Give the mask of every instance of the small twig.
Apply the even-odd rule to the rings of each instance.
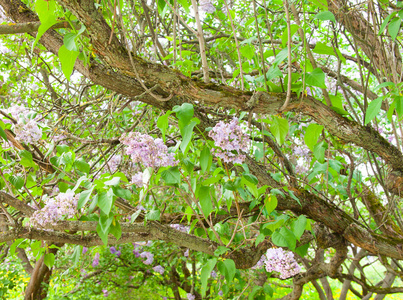
[[[286,14],[287,22],[288,40],[287,44],[288,52],[288,78],[287,91],[286,100],[282,107],[281,106],[280,111],[284,111],[286,108],[290,100],[291,96],[291,86],[292,80],[291,75],[292,77],[291,62],[292,62],[291,55],[291,28],[290,24],[289,5],[288,0],[284,0],[284,5]]]

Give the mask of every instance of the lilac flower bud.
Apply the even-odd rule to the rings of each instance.
[[[82,252],[83,256],[88,250],[88,248],[84,246]]]
[[[185,258],[186,257],[189,257],[189,249],[187,249],[184,253]]]
[[[217,274],[215,270],[213,270],[210,275],[211,275],[212,278],[216,278],[217,276]]]
[[[193,294],[189,293],[187,295],[187,299],[190,300],[194,300],[195,298],[195,296]]]
[[[162,276],[165,270],[162,266],[158,265],[154,267],[153,266],[153,270],[156,272],[160,273]]]
[[[103,295],[104,297],[108,297],[109,293],[108,295],[108,290],[104,289],[102,289]]]
[[[209,136],[213,139],[217,148],[214,149],[214,155],[220,158],[226,162],[238,163],[241,164],[245,160],[246,156],[239,152],[248,152],[248,148],[249,138],[243,131],[239,125],[239,122],[237,118],[235,118],[229,123],[225,123],[221,121],[209,132]]]

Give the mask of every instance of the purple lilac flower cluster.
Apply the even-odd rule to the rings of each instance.
[[[267,250],[266,254],[262,256],[258,263],[252,269],[261,268],[264,264],[267,272],[280,272],[280,278],[285,279],[296,275],[301,271],[300,267],[294,258],[294,254],[289,251],[285,251],[281,248],[272,248]]]
[[[214,149],[214,154],[218,157],[224,160],[224,162],[229,162],[242,164],[245,159],[245,155],[239,153],[242,152],[248,152],[248,148],[249,138],[243,131],[239,125],[239,122],[237,118],[235,118],[229,123],[225,123],[221,121],[209,132],[209,136],[214,140],[215,144],[218,148]]]
[[[215,6],[212,4],[211,0],[200,0],[199,2],[199,6],[198,8],[200,12],[205,13],[214,13],[216,10]]]
[[[136,185],[136,186],[140,188],[141,187],[143,187],[143,172],[139,172],[135,174],[132,177],[131,183]]]
[[[153,267],[153,270],[156,272],[160,273],[162,275],[164,274],[165,270],[161,265],[156,265],[158,266]]]
[[[97,267],[99,265],[99,261],[100,255],[99,253],[96,253],[93,260],[92,265],[92,267]]]
[[[26,124],[22,123],[18,123],[15,127],[15,132],[16,136],[15,138],[20,142],[28,144],[33,143],[41,139],[42,135],[42,131],[38,126],[37,122],[34,120],[29,120]]]
[[[187,299],[190,300],[194,300],[195,298],[195,296],[193,294],[189,293],[187,293]]]
[[[189,226],[186,226],[178,224],[170,224],[170,227],[177,230],[182,232],[187,233],[189,232],[190,228]]]
[[[137,132],[132,132],[123,136],[122,136],[120,140],[122,144],[128,146],[126,153],[131,156],[133,162],[138,163],[142,163],[146,167],[159,167],[172,166],[177,165],[178,161],[174,159],[174,153],[168,153],[168,149],[163,142],[163,140],[158,138],[156,139],[146,134],[142,134]]]
[[[121,250],[119,249],[118,251],[113,245],[111,248],[110,246],[110,251],[111,253],[116,255],[118,258],[121,254]]]
[[[19,121],[21,116],[25,116],[26,115],[30,112],[29,109],[24,106],[16,105],[12,105],[12,106],[5,110],[3,111],[6,113],[12,116],[17,122]],[[5,118],[3,119],[4,123],[13,123],[7,118]]]
[[[115,173],[117,171],[118,167],[120,164],[122,159],[121,155],[113,155],[109,160],[107,163],[108,166],[111,173]]]
[[[25,123],[24,117],[30,112],[28,108],[18,105],[14,105],[3,111],[12,116],[17,122],[14,128],[17,140],[23,143],[32,143],[38,141],[42,136],[42,130],[38,126],[36,120],[27,120]],[[10,119],[4,118],[1,119],[6,123],[12,123]]]
[[[146,258],[146,260],[142,262],[147,265],[151,265],[153,262],[154,258],[154,254],[150,253],[152,252],[145,251],[140,254],[140,257],[145,258]]]
[[[36,226],[43,227],[49,223],[54,225],[59,220],[64,216],[71,218],[75,215],[77,211],[76,208],[79,195],[76,195],[72,192],[58,194],[55,198],[51,199],[46,203],[45,207],[40,210],[34,212],[31,218],[31,225]]]

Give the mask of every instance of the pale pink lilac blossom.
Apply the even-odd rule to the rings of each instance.
[[[272,248],[267,250],[266,254],[262,256],[258,263],[252,268],[254,269],[263,267],[262,261],[264,264],[267,272],[276,272],[280,273],[280,279],[286,279],[300,273],[301,269],[294,257],[293,253],[289,251],[285,251],[281,248]]]
[[[199,2],[199,6],[198,8],[199,12],[204,13],[214,13],[216,11],[216,7],[212,4],[211,0],[200,0]]]
[[[131,183],[135,185],[140,188],[143,187],[143,172],[139,172],[135,174],[132,177]]]
[[[179,163],[174,158],[174,153],[168,153],[168,148],[163,142],[163,140],[158,138],[156,139],[146,134],[142,134],[137,132],[132,132],[125,135],[120,138],[121,143],[127,146],[126,154],[130,155],[134,163],[142,163],[146,167],[159,167],[174,166]]]
[[[209,136],[214,140],[215,146],[218,146],[214,150],[214,155],[224,160],[224,162],[231,163],[243,163],[246,157],[242,152],[248,152],[249,138],[243,131],[239,125],[239,122],[237,118],[235,118],[229,123],[225,123],[221,121],[209,132]]]
[[[50,199],[46,204],[41,210],[35,211],[31,218],[31,224],[35,227],[41,227],[45,226],[49,223],[55,225],[59,219],[60,220],[65,216],[68,218],[72,218],[77,212],[77,203],[79,195],[76,195],[72,192],[65,193],[60,193],[55,197]]]
[[[17,140],[23,143],[30,144],[36,142],[41,139],[42,135],[42,131],[38,126],[37,122],[34,120],[29,120],[26,124],[22,123],[18,123],[15,127],[16,140]]]
[[[113,155],[109,160],[107,163],[108,166],[110,171],[111,173],[115,173],[117,170],[120,164],[122,159],[121,155]]]
[[[187,299],[190,300],[194,300],[195,298],[195,296],[193,294],[189,293],[187,295]]]

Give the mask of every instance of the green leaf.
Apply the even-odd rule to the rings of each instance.
[[[53,267],[55,261],[55,257],[53,253],[46,253],[44,256],[44,262],[46,266],[50,269]]]
[[[320,68],[316,68],[310,73],[306,73],[305,76],[305,83],[310,86],[315,86],[321,88],[326,89],[325,80],[325,75],[321,69]]]
[[[314,148],[313,152],[314,156],[320,163],[324,163],[325,153],[325,152],[328,147],[328,143],[327,145],[326,141],[321,141],[321,142],[315,145]]]
[[[120,223],[115,219],[114,218],[110,227],[109,233],[115,236],[116,240],[119,240],[122,234]]]
[[[113,178],[109,180],[104,182],[105,185],[112,186],[117,186],[120,182],[120,177],[113,177]]]
[[[180,182],[180,174],[179,170],[177,166],[173,167],[172,167],[167,170],[165,170],[161,173],[161,177],[168,185],[179,184]]]
[[[287,45],[288,39],[288,28],[286,27],[283,33],[281,38],[282,42],[282,46],[285,47]],[[291,38],[292,40],[292,36],[295,34],[299,27],[297,24],[291,24],[290,28]]]
[[[1,119],[0,121],[0,135],[5,141],[9,141],[8,140],[7,136],[4,130],[5,128],[5,124]]]
[[[282,77],[283,74],[282,73],[278,67],[272,65],[268,71],[267,71],[266,75],[267,81],[269,81],[279,76]]]
[[[172,111],[168,110],[166,113],[166,114],[160,116],[157,121],[157,126],[161,131],[163,137],[164,143],[165,141],[166,130],[168,129],[169,121],[168,123],[169,115],[173,113]]]
[[[212,202],[210,194],[210,187],[208,186],[201,186],[198,192],[198,196],[199,198],[202,211],[206,219],[213,210]]]
[[[78,51],[78,49],[76,45],[75,38],[76,40],[77,36],[75,33],[67,33],[63,38],[63,42],[68,51]]]
[[[219,271],[223,274],[226,280],[228,285],[230,285],[232,282],[235,275],[236,269],[234,261],[231,259],[226,259],[223,261],[218,262],[217,267]]]
[[[193,129],[196,125],[200,123],[200,120],[196,119],[198,118],[193,118],[191,122],[183,128],[182,132],[181,130],[182,136],[182,141],[180,145],[180,149],[185,156],[189,148],[189,144],[192,138],[193,133]]]
[[[253,46],[254,45],[246,44],[240,47],[240,52],[242,55],[244,57],[249,60],[253,59],[254,56],[256,52]]]
[[[68,145],[59,145],[56,147],[57,153],[61,155],[62,154],[70,151],[70,149]]]
[[[388,27],[388,31],[392,39],[395,40],[399,32],[402,20],[400,18],[396,17],[390,22]]]
[[[375,87],[374,90],[375,91],[384,87],[392,86],[396,86],[396,84],[392,82],[384,82],[380,84]]]
[[[248,181],[256,185],[258,184],[258,180],[257,177],[251,174],[243,174],[243,177]]]
[[[82,247],[77,245],[77,246],[74,247],[74,250],[71,256],[72,262],[73,260],[73,265],[76,265],[78,262],[80,258],[82,251]]]
[[[396,96],[393,102],[394,104],[395,102],[395,108],[397,113],[400,119],[403,115],[403,96]]]
[[[35,3],[35,10],[40,20],[41,24],[38,29],[38,31],[34,42],[32,46],[32,50],[34,49],[37,43],[44,33],[52,26],[57,23],[57,19],[55,13],[56,5],[54,0],[49,1],[41,0],[37,0]]]
[[[304,215],[300,215],[293,223],[293,232],[298,241],[304,232],[307,224],[307,219]]]
[[[115,185],[112,189],[114,193],[115,196],[120,197],[124,199],[129,200],[132,198],[132,193],[127,189],[121,188],[123,187],[116,186],[115,188]]]
[[[77,204],[77,209],[80,209],[86,205],[86,204],[89,200],[94,189],[94,187],[90,188],[92,189],[82,191],[80,194]]]
[[[304,257],[307,253],[309,247],[309,243],[307,243],[301,246],[296,248],[295,251],[296,253],[302,257]]]
[[[266,228],[273,232],[282,225],[285,221],[284,219],[277,219],[277,220],[273,222],[269,222],[265,224],[264,223],[264,228]]]
[[[182,128],[188,124],[191,120],[193,117],[194,113],[194,109],[192,104],[188,103],[184,103],[180,106],[175,106],[173,109],[174,113],[175,112],[180,124],[179,125],[180,128]]]
[[[21,159],[20,162],[21,165],[27,167],[34,167],[37,165],[33,162],[33,158],[32,155],[29,151],[25,150],[20,150],[19,155]]]
[[[97,229],[96,227],[97,232],[104,244],[105,245],[109,244],[108,243],[108,238],[109,228],[107,232],[104,232],[101,227],[100,222],[98,222]]]
[[[287,247],[292,251],[294,251],[296,246],[296,240],[297,240],[293,232],[288,229],[289,228],[283,227],[278,231],[274,232],[272,236],[272,241],[276,246],[283,247]]]
[[[336,53],[335,53],[333,48],[326,45],[325,43],[317,42],[315,48],[311,51],[318,54],[331,55],[336,56]]]
[[[156,209],[153,209],[149,211],[146,215],[147,220],[160,220],[160,214],[161,214],[160,210]]]
[[[99,219],[99,224],[101,228],[102,232],[106,233],[109,232],[109,229],[114,219],[114,216],[112,215],[101,215]]]
[[[8,179],[13,186],[18,190],[22,188],[24,184],[24,178],[20,176],[10,175]]]
[[[382,23],[379,30],[378,35],[381,35],[386,27],[390,20],[395,14],[395,12],[391,14],[386,17]]]
[[[336,23],[336,21],[335,17],[333,13],[329,11],[322,11],[324,12],[320,12],[313,17],[315,18],[323,21],[328,20],[333,22]]]
[[[278,144],[282,145],[285,141],[285,139],[288,133],[289,127],[288,120],[278,117],[274,116],[272,122],[270,126],[270,132],[272,133],[276,140]]]
[[[112,205],[114,201],[114,196],[112,188],[109,188],[107,192],[101,192],[99,195],[97,206],[102,210],[104,214],[109,215]]]
[[[220,256],[225,253],[231,250],[232,249],[222,246],[218,246],[216,250],[214,251],[214,255],[216,256]]]
[[[315,124],[311,124],[306,128],[304,139],[305,143],[311,151],[313,151],[315,146],[322,131],[324,127],[321,125]]]
[[[272,67],[274,68],[284,61],[284,59],[288,57],[288,49],[287,47],[283,49],[278,53],[277,53],[276,57],[273,62]]]
[[[248,300],[254,300],[256,299],[257,300],[261,298],[257,298],[255,297],[257,292],[261,291],[263,288],[260,286],[254,286],[251,292],[248,296]],[[267,298],[262,298],[265,299]]]
[[[208,260],[206,264],[203,267],[201,271],[201,289],[202,297],[205,297],[208,279],[217,262],[217,258],[213,258],[209,260]]]
[[[201,152],[200,157],[200,166],[203,173],[209,170],[212,164],[212,157],[209,146],[208,148],[206,145]]]
[[[90,165],[82,158],[80,158],[74,161],[74,167],[78,170],[86,174],[89,174],[90,169]]]
[[[381,108],[383,97],[378,97],[378,98],[372,101],[371,102],[368,106],[365,117],[365,125],[366,125],[374,119],[378,114]]]
[[[68,80],[69,80],[74,68],[75,62],[76,61],[79,54],[79,52],[77,51],[71,51],[67,49],[65,45],[62,45],[59,50],[58,52],[58,56],[60,60],[62,68],[63,73],[67,79]]]
[[[272,212],[274,211],[277,206],[278,202],[277,197],[273,194],[271,194],[267,196],[265,200],[265,207],[268,215]]]

